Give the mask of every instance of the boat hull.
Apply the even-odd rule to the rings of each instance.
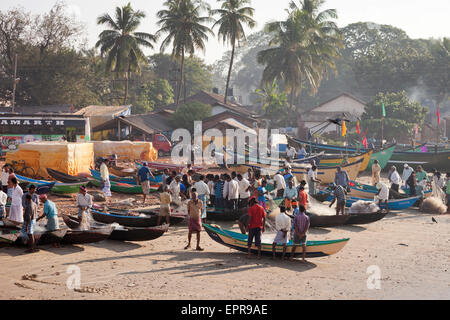
[[[109,214],[96,211],[92,209],[92,215],[95,220],[99,222],[108,224],[117,223],[123,226],[130,227],[152,227],[157,226],[157,218],[159,218],[155,215],[145,217],[125,216]],[[186,216],[182,216],[170,215],[170,225],[175,225],[185,220]],[[161,222],[164,222],[164,219],[161,219]]]

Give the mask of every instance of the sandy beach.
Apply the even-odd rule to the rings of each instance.
[[[338,254],[329,257],[310,259],[306,266],[298,260],[292,262],[276,260],[264,257],[260,260],[246,258],[245,254],[227,248],[215,242],[203,231],[201,235],[201,244],[205,251],[184,250],[187,240],[187,223],[172,227],[161,238],[146,242],[127,242],[105,241],[93,244],[60,247],[40,246],[41,251],[35,254],[24,254],[24,248],[12,247],[0,247],[0,299],[220,299],[450,299],[450,215],[439,216],[424,214],[414,208],[403,212],[392,213],[382,220],[365,226],[349,226],[325,229],[311,229],[307,240],[329,240],[349,237],[350,241]],[[53,198],[61,212],[74,214],[73,199]],[[367,282],[373,271],[367,269],[372,266],[379,267],[380,289],[369,289]],[[77,290],[68,289],[67,283],[75,269],[80,271],[81,288]],[[218,223],[224,228],[239,231],[238,225],[233,223]],[[157,203],[157,198],[152,195],[152,203]],[[439,223],[431,222],[433,216]]]

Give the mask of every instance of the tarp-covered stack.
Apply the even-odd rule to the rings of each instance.
[[[57,142],[34,142],[20,145],[17,151],[7,152],[6,162],[19,161],[17,162],[25,161],[26,166],[33,168],[37,175],[45,178],[49,178],[46,168],[50,168],[71,175],[76,175],[88,172],[93,165],[94,157],[94,145],[91,143],[79,143]]]
[[[93,141],[94,145],[95,158],[102,157],[107,157],[113,154],[117,155],[119,160],[125,160],[132,161],[136,160],[155,161],[157,160],[158,154],[157,150],[153,146],[151,142],[142,142],[120,141]]]

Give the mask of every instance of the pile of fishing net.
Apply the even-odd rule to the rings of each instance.
[[[359,200],[353,204],[349,210],[350,215],[351,214],[360,213],[375,213],[379,211],[380,211],[380,209],[374,202],[366,201]]]
[[[445,214],[447,211],[447,207],[440,198],[431,197],[424,200],[421,206],[420,211],[425,213],[432,214]]]

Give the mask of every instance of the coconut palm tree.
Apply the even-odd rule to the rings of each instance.
[[[172,44],[172,55],[176,60],[180,60],[180,76],[178,80],[178,90],[176,100],[177,106],[180,100],[183,78],[185,57],[186,53],[192,55],[199,49],[205,52],[205,43],[208,39],[208,35],[214,35],[213,31],[208,27],[204,25],[213,21],[209,16],[202,16],[203,11],[209,10],[209,6],[200,0],[168,0],[163,4],[167,8],[156,13],[159,19],[158,24],[161,28],[157,32],[157,37],[163,34],[167,35],[161,45],[161,52],[164,52]]]
[[[100,47],[102,56],[107,54],[106,69],[109,72],[114,72],[117,76],[125,74],[125,91],[123,104],[126,104],[128,93],[128,83],[132,72],[140,73],[140,64],[147,61],[147,59],[141,49],[141,47],[153,48],[153,43],[156,42],[156,37],[150,34],[136,31],[145,15],[144,11],[134,10],[129,3],[125,6],[121,7],[116,7],[115,18],[113,19],[110,15],[106,13],[97,18],[98,25],[107,25],[110,29],[104,31],[100,34],[96,47]]]
[[[224,103],[227,104],[227,98],[234,58],[236,45],[240,46],[241,42],[246,40],[245,30],[244,32],[243,24],[247,25],[250,28],[254,28],[256,24],[255,20],[253,20],[254,9],[247,5],[251,5],[251,0],[218,0],[223,2],[220,9],[212,10],[211,14],[220,16],[219,20],[213,25],[213,29],[219,25],[218,36],[222,38],[224,44],[228,42],[232,48],[230,64],[227,78]]]
[[[309,87],[312,94],[316,93],[323,78],[328,75],[329,70],[336,70],[335,60],[339,55],[339,49],[342,45],[342,37],[335,23],[329,20],[337,18],[335,10],[327,10],[319,12],[319,7],[325,2],[321,0],[302,0],[299,7],[294,1],[290,3],[287,21],[273,22],[266,25],[266,31],[273,35],[269,48],[258,53],[258,62],[265,65],[262,82],[269,83],[275,79],[284,81],[285,90],[290,90],[290,105],[293,109],[294,99],[300,94],[303,84]]]

